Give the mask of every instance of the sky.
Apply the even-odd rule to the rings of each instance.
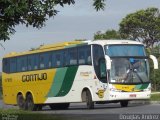
[[[0,45],[0,72],[1,70],[1,61],[4,55],[9,53],[12,52],[19,52],[26,51],[32,48],[38,47],[39,45],[46,44],[50,44],[59,42],[70,41],[77,39],[93,39],[94,34],[98,31],[100,31],[104,32],[109,29],[114,29],[118,30],[119,26],[119,24],[124,17],[128,14],[133,13],[141,9],[145,9],[149,7],[156,7],[160,9],[160,0],[106,0],[106,7],[104,11],[102,11],[96,12],[96,11],[92,5],[93,4],[93,0],[75,0],[76,4],[68,6],[69,5],[67,5],[63,7],[57,6],[56,8],[59,12],[54,18],[50,18],[46,23],[46,26],[39,30],[35,28],[30,27],[26,28],[25,26],[20,25],[15,27],[16,33],[13,35],[11,35],[10,39],[5,42],[1,41],[0,42],[5,48],[5,51]]]

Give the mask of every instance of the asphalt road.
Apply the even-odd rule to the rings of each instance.
[[[130,103],[128,107],[123,108],[117,103],[111,104],[95,105],[95,109],[89,110],[86,107],[85,103],[72,103],[69,108],[68,110],[52,110],[47,106],[43,107],[43,110],[41,111],[35,111],[35,113],[46,114],[52,115],[56,115],[61,117],[65,117],[65,120],[71,119],[82,120],[98,120],[96,119],[102,120],[100,119],[109,120],[115,119],[120,120],[156,120],[160,120],[160,104],[144,104]],[[5,109],[13,108],[18,109],[18,107],[16,106],[4,105],[2,101],[0,101],[0,108]]]

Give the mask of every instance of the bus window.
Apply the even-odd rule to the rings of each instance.
[[[49,53],[48,62],[48,68],[51,68],[52,66],[52,55],[53,54]]]
[[[28,58],[28,70],[37,70],[38,68],[38,62],[39,64],[38,60],[39,62],[39,58],[38,54],[33,54],[35,55],[29,55]]]
[[[4,60],[3,58],[3,72],[9,73],[9,67],[10,69],[9,64],[9,58],[5,58]]]
[[[21,56],[23,57],[17,57],[17,71],[20,72],[28,70],[27,69],[27,57],[25,56]]]
[[[63,65],[63,52],[61,51],[56,51],[54,54],[55,59],[54,64],[55,67],[62,67]]]
[[[80,65],[83,64],[85,64],[85,51],[84,47],[80,47],[79,49],[78,47],[78,61]]]
[[[91,64],[91,50],[90,46],[81,46],[83,47],[79,47],[78,50],[78,62],[80,65],[85,64]]]
[[[10,58],[10,72],[12,73],[16,72],[16,58]]]
[[[89,46],[87,46],[86,50],[86,54],[87,62],[85,63],[90,64],[91,64],[91,47]]]
[[[63,57],[64,66],[65,66],[69,65],[68,61],[69,63],[68,58],[68,49],[64,49],[63,54],[64,54]]]
[[[90,46],[81,46],[83,47],[79,47],[78,50],[78,61],[79,65],[90,64],[91,64],[91,50]]]
[[[39,62],[40,66],[39,64],[40,69],[46,69],[50,67],[51,67],[51,63],[50,54],[48,53],[42,53],[42,55],[41,53],[39,57],[40,63]]]
[[[56,60],[55,57],[55,52],[52,52],[52,67],[56,67],[55,60]]]
[[[69,57],[69,65],[77,65],[77,48],[70,48],[68,53]]]
[[[106,66],[105,59],[103,58],[99,60],[99,65],[100,69],[99,67],[100,71],[100,78],[106,78]]]
[[[100,68],[99,70],[100,66],[99,63],[100,59],[104,58],[103,48],[99,45],[93,45],[93,60],[94,68],[97,76],[101,81]]]

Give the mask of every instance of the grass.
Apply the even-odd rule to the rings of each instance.
[[[151,99],[149,100],[154,101],[160,101],[160,93],[156,94],[151,94]]]
[[[29,111],[25,111],[16,109],[9,109],[3,110],[5,109],[0,109],[0,118],[7,117],[13,117],[11,118],[15,117],[19,118],[16,120],[74,120],[69,118],[71,117],[63,115],[47,114]]]
[[[0,99],[2,99],[2,91],[0,91]]]

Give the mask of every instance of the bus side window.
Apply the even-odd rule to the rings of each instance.
[[[37,54],[32,54],[34,55],[29,55],[28,58],[28,70],[37,70],[39,65],[39,55]]]
[[[10,72],[9,67],[10,69],[9,65],[10,66],[9,62],[9,58],[5,58],[4,60],[3,58],[3,72],[8,73]]]
[[[27,57],[25,56],[19,56],[21,57],[17,57],[17,72],[20,72],[28,70],[27,69]]]
[[[40,54],[40,59],[39,57],[40,63],[39,67],[40,65],[40,69],[46,68],[45,67],[45,62],[44,64],[45,59],[45,55],[44,54]]]
[[[40,54],[39,58],[40,62],[40,66],[39,64],[41,70],[42,69],[47,69],[47,68],[51,67],[51,63],[50,61],[50,65],[49,67],[49,63],[50,57],[48,52]]]
[[[53,51],[52,54],[52,67],[55,68],[56,67],[55,60],[56,60],[55,57],[55,51]]]
[[[69,65],[77,65],[77,48],[70,48],[68,53],[69,55]]]
[[[10,58],[10,72],[12,73],[17,72],[16,69],[16,58]]]
[[[86,59],[87,57],[86,63],[90,65],[91,63],[91,46],[87,46],[86,51]]]
[[[64,49],[63,52],[63,66],[68,66],[69,64],[69,62],[68,59],[69,61],[68,56],[68,49]]]
[[[31,57],[28,57],[28,70],[31,70]]]
[[[63,65],[63,52],[61,51],[56,51],[55,54],[55,62],[54,60],[55,64],[55,67],[62,67]]]
[[[51,68],[52,66],[52,55],[53,54],[49,53],[48,58],[48,68]]]
[[[100,67],[99,63],[100,59],[104,58],[104,55],[102,46],[98,45],[93,45],[93,61],[95,72],[99,80],[100,79],[101,79],[100,71],[99,67],[100,69]]]
[[[21,65],[22,63],[22,69],[20,70],[25,71],[27,71],[27,56],[23,57],[22,61]]]
[[[86,65],[91,64],[91,50],[90,46],[81,46],[83,47],[78,47],[78,62],[80,65],[84,65],[85,64]]]
[[[34,59],[33,64],[32,68],[33,66],[33,70],[37,70],[39,67],[38,68],[39,64],[39,55],[37,54],[35,54],[33,58]]]
[[[78,50],[78,62],[80,65],[85,64],[85,53],[86,55],[84,47],[79,47]]]

